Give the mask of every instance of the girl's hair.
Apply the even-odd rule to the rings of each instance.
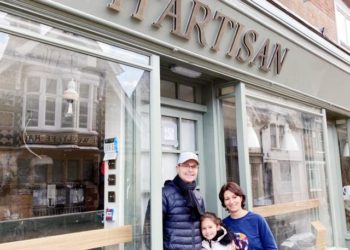
[[[210,219],[212,221],[217,225],[222,225],[222,220],[218,217],[217,217],[215,213],[210,212],[206,212],[201,216],[200,220],[201,224],[205,219]]]
[[[226,208],[224,201],[224,193],[227,191],[229,191],[233,193],[238,196],[242,197],[242,201],[241,206],[243,209],[245,205],[245,201],[246,197],[245,195],[238,184],[234,182],[229,182],[227,183],[221,187],[221,189],[219,193],[219,198],[223,207]]]

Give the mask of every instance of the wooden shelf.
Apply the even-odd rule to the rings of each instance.
[[[265,217],[287,214],[291,213],[310,209],[317,208],[320,206],[320,200],[318,199],[311,199],[309,200],[299,201],[283,203],[279,204],[264,206],[259,207],[255,207],[254,206],[253,211]]]
[[[20,241],[18,241],[0,244],[0,249],[5,250],[16,250],[20,249],[23,250],[42,249],[59,250],[66,249],[73,250],[90,249],[107,246],[128,242],[132,240],[132,225],[127,225],[111,229],[105,229],[91,230],[82,232],[52,236]]]

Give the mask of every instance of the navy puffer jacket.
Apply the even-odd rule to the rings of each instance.
[[[186,205],[187,203],[185,197],[177,186],[171,181],[166,181],[162,191],[163,195],[162,199],[163,205],[163,246],[164,250],[200,250],[202,240],[200,230],[200,223],[199,218],[196,220],[191,219],[191,211]],[[203,211],[205,211],[203,198],[196,189],[194,193]]]

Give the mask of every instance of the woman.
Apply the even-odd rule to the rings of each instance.
[[[234,236],[238,249],[260,250],[277,249],[276,243],[271,231],[265,219],[261,216],[253,212],[244,209],[245,203],[245,195],[242,191],[239,185],[233,182],[228,182],[227,184],[223,185],[220,191],[219,196],[222,206],[231,214],[222,221]]]

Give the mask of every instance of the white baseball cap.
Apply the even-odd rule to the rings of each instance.
[[[178,160],[178,164],[181,164],[189,160],[195,160],[199,165],[199,160],[197,155],[195,153],[191,152],[182,152],[179,156]]]

